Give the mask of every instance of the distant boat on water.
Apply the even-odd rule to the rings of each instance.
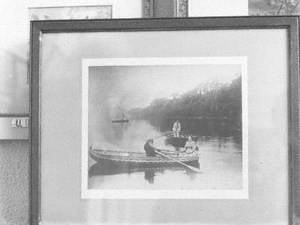
[[[130,121],[127,119],[121,119],[117,120],[112,120],[112,123],[127,123]]]
[[[112,123],[128,123],[129,121],[128,117],[127,119],[124,113],[122,113],[122,117],[123,118],[119,119],[112,120]]]

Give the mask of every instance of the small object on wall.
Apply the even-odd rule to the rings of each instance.
[[[0,140],[27,140],[28,138],[28,132],[29,120],[28,115],[24,114],[10,114],[6,115],[1,115],[0,120]]]
[[[14,118],[11,120],[11,124],[12,128],[28,128],[28,123],[29,119],[27,118]]]

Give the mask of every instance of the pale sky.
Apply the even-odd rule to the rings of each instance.
[[[168,98],[175,94],[186,92],[201,84],[214,81],[222,83],[229,83],[234,79],[241,75],[241,65],[183,65],[178,66],[126,66],[104,67],[94,67],[90,68],[90,82],[99,82],[98,87],[102,90],[98,90],[98,95],[105,95],[107,103],[112,106],[117,105],[125,109],[129,109],[139,107],[145,107],[151,103],[154,99],[163,98]]]

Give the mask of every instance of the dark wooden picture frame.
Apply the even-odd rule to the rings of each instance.
[[[30,53],[31,57],[30,66],[31,70],[30,85],[30,139],[31,149],[30,172],[31,176],[30,197],[30,224],[37,225],[40,223],[41,205],[41,141],[40,129],[41,125],[40,96],[40,70],[41,38],[44,33],[91,32],[140,31],[168,31],[199,30],[227,30],[250,29],[287,29],[288,37],[289,74],[287,87],[288,105],[288,135],[289,185],[289,224],[293,224],[296,217],[300,212],[296,199],[300,197],[299,191],[300,189],[299,180],[299,76],[299,18],[295,16],[285,16],[283,17],[250,17],[194,18],[138,19],[91,20],[61,21],[35,21],[31,22],[31,30]]]

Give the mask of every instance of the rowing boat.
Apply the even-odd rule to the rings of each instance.
[[[168,151],[160,150],[169,156],[169,158],[164,157],[158,154],[154,156],[148,156],[143,152],[130,152],[110,150],[96,149],[92,148],[88,151],[91,158],[100,163],[111,164],[118,166],[122,165],[125,166],[131,166],[135,167],[142,166],[140,167],[167,166],[171,166],[178,165],[178,163],[171,159],[174,159],[178,161],[186,164],[193,165],[199,167],[199,157],[197,153],[190,154],[181,152]]]

